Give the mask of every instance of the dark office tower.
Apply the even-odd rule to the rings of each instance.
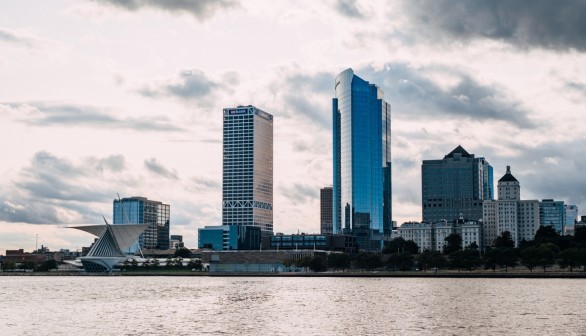
[[[113,201],[113,224],[149,224],[148,228],[140,235],[137,243],[132,245],[129,250],[124,252],[134,253],[138,252],[138,246],[143,249],[169,249],[170,213],[170,206],[161,202],[149,200],[144,197],[131,197]]]
[[[252,226],[259,227],[263,235],[273,234],[273,116],[251,105],[232,108],[224,108],[223,113],[223,181],[222,224],[227,225]]]
[[[457,219],[462,215],[466,219],[476,221],[483,218],[483,200],[493,199],[494,192],[492,168],[484,158],[475,158],[474,154],[470,154],[462,147],[458,146],[441,160],[423,160],[422,169],[422,196],[423,222],[436,222],[444,219],[450,222]]]
[[[392,224],[391,165],[391,107],[383,98],[383,92],[379,87],[366,81],[355,75],[350,68],[337,75],[335,82],[335,90],[336,96],[333,100],[333,139],[334,177],[333,197],[334,203],[333,232],[350,234],[356,237],[356,241],[360,249],[373,250],[380,250],[384,240],[391,236]]]
[[[333,234],[333,221],[332,217],[333,213],[333,187],[325,187],[320,190],[320,220],[321,234]]]

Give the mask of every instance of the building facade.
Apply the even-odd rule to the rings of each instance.
[[[223,173],[222,196],[222,225],[254,226],[259,227],[264,235],[269,235],[273,233],[273,116],[253,106],[247,105],[234,108],[224,108],[223,113]]]
[[[128,248],[124,253],[136,253],[140,249],[168,249],[169,245],[170,219],[170,205],[157,201],[149,200],[144,197],[128,197],[130,198],[115,199],[113,202],[113,224],[147,224],[149,225],[139,237],[137,242]]]
[[[401,225],[398,229],[398,235],[406,240],[412,240],[419,246],[420,252],[427,250],[434,251],[443,251],[443,248],[446,243],[445,238],[452,234],[457,234],[461,236],[462,240],[462,249],[475,243],[482,251],[483,231],[483,227],[481,222],[465,220],[461,218],[451,222],[444,220],[435,223],[417,222],[408,222]]]
[[[543,199],[540,203],[540,226],[552,226],[559,234],[563,234],[566,221],[564,205],[564,201],[556,201],[552,199]]]
[[[575,205],[565,205],[564,207],[566,220],[565,221],[564,231],[564,235],[573,235],[574,233],[575,223],[577,222],[578,216],[578,207]]]
[[[490,200],[494,193],[492,182],[492,166],[483,158],[476,158],[474,154],[469,154],[463,147],[459,146],[440,160],[423,160],[422,167],[422,209],[424,222],[437,222],[443,220],[450,222],[459,219],[462,215],[465,219],[477,221],[483,218],[483,200]]]
[[[539,200],[521,200],[518,204],[518,237],[519,243],[524,240],[529,241],[534,239],[536,233],[540,226],[540,221]]]
[[[506,166],[506,172],[498,182],[498,200],[488,200],[483,203],[484,246],[492,246],[495,239],[505,231],[509,231],[516,247],[523,240],[528,241],[534,239],[535,234],[538,229],[540,224],[539,201],[535,200],[521,200],[521,189],[519,181],[512,175],[510,166]]]
[[[333,234],[333,187],[325,187],[320,190],[320,230],[321,234]]]
[[[377,86],[366,81],[355,75],[351,68],[339,73],[335,80],[335,90],[336,96],[333,100],[333,204],[333,233],[338,234],[343,233],[355,236],[360,249],[373,250],[382,250],[384,240],[389,238],[392,230],[391,153],[391,107],[384,99],[382,90]]]
[[[317,250],[336,251],[350,253],[356,252],[356,238],[350,235],[334,234],[294,234],[290,235],[279,234],[269,237],[263,237],[263,247],[267,247],[271,250],[305,250],[310,249]]]
[[[206,226],[203,228],[198,229],[198,248],[210,248],[217,251],[236,250],[256,250],[261,248],[261,231],[260,227],[240,225],[223,225],[221,226]]]

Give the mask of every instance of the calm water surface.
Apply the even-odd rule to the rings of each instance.
[[[0,277],[0,335],[488,335],[586,335],[586,280],[574,279],[474,279],[338,278],[261,278],[151,277]]]

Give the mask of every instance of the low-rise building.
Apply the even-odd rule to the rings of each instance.
[[[323,251],[305,250],[264,250],[262,251],[203,251],[201,260],[204,265],[206,265],[211,273],[219,273],[223,272],[234,273],[266,273],[285,272],[291,270],[300,270],[294,266],[286,266],[288,262],[294,264],[294,260],[300,260],[306,257],[312,257],[315,255],[322,255],[326,258],[327,252]]]
[[[418,245],[421,251],[427,250],[438,251],[442,251],[445,244],[445,238],[452,234],[457,234],[462,237],[462,248],[475,244],[482,250],[483,232],[481,222],[466,220],[462,218],[452,222],[444,220],[434,223],[428,223],[408,222],[399,227],[397,231],[399,236],[406,240],[412,240]]]
[[[260,249],[261,237],[261,229],[258,227],[238,225],[224,225],[220,226],[206,226],[203,228],[198,229],[198,248],[209,248],[217,251],[236,250],[255,250]]]
[[[291,235],[279,234],[263,238],[263,242],[262,245],[263,249],[278,250],[318,250],[337,251],[349,253],[353,252],[357,249],[356,238],[350,235],[337,234],[333,235],[317,234],[292,234]]]

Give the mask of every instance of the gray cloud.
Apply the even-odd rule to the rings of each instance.
[[[19,34],[9,30],[0,27],[0,41],[5,41],[3,42],[11,43],[23,46],[30,48],[34,48],[39,46],[37,41],[31,38],[23,36]]]
[[[36,126],[50,126],[54,125],[69,126],[101,127],[111,129],[130,129],[138,131],[163,131],[167,132],[176,131],[183,131],[183,129],[174,125],[151,118],[147,120],[129,118],[119,119],[105,113],[94,107],[78,105],[72,105],[54,104],[42,102],[29,102],[25,103],[4,103],[13,108],[17,108],[25,106],[30,106],[36,108],[37,112],[20,120],[24,123]]]
[[[533,146],[519,144],[512,141],[506,146],[516,154],[509,156],[505,156],[496,149],[488,147],[480,149],[493,166],[495,182],[504,175],[506,166],[510,165],[514,176],[518,179],[521,185],[522,199],[551,199],[562,200],[570,204],[577,204],[582,211],[586,211],[586,181],[580,159],[585,156],[586,138],[577,136],[571,141],[556,142],[552,141]]]
[[[331,119],[328,114],[325,113],[321,107],[317,105],[312,103],[307,97],[302,94],[286,94],[284,97],[284,102],[287,107],[293,110],[289,113],[291,117],[295,117],[296,114],[299,113],[307,117],[311,121],[315,123],[324,128],[331,128]]]
[[[211,80],[202,71],[196,70],[191,71],[184,71],[179,74],[179,78],[163,83],[159,83],[144,87],[139,92],[141,95],[152,98],[163,97],[174,97],[181,100],[192,101],[197,101],[205,104],[211,101],[215,93],[220,86],[219,84]]]
[[[309,202],[313,199],[319,199],[319,191],[320,187],[317,187],[305,184],[295,183],[289,186],[279,188],[281,192],[287,199],[292,201],[294,205],[295,204],[304,204]]]
[[[287,85],[296,91],[305,90],[310,92],[325,93],[330,94],[333,92],[333,88],[335,79],[335,74],[327,72],[318,72],[318,73],[311,75],[300,73],[296,73],[287,77],[286,79]]]
[[[153,173],[169,179],[178,180],[179,178],[175,170],[171,170],[165,167],[156,160],[156,158],[152,158],[144,161],[144,164],[147,169]]]
[[[503,121],[521,128],[537,128],[537,123],[529,118],[529,112],[522,107],[520,103],[508,98],[505,90],[495,85],[487,86],[476,81],[469,75],[459,70],[442,67],[435,67],[415,69],[401,63],[388,64],[383,70],[376,70],[372,68],[359,69],[356,74],[372,83],[377,83],[384,91],[386,100],[392,105],[392,114],[412,118],[462,118],[479,122],[490,121]],[[427,73],[429,71],[436,71],[458,77],[457,84],[448,88],[443,88],[433,82]]]
[[[364,16],[360,10],[358,9],[356,0],[337,0],[335,3],[335,9],[341,14],[347,17],[352,18],[364,18]]]
[[[57,224],[67,222],[69,214],[74,214],[83,221],[91,220],[98,218],[100,214],[87,205],[94,202],[107,202],[111,196],[101,190],[97,189],[86,181],[97,181],[96,171],[100,173],[107,166],[111,169],[120,169],[123,162],[123,157],[115,155],[104,158],[90,158],[85,160],[83,164],[77,165],[73,164],[66,159],[58,157],[48,152],[40,151],[33,156],[29,166],[23,168],[18,180],[0,189],[0,220],[11,222],[21,222],[35,224]]]
[[[101,172],[102,172],[107,169],[112,171],[113,172],[119,172],[125,169],[125,157],[121,155],[112,155],[106,158],[99,159],[97,166],[97,170]]]
[[[572,49],[586,51],[586,2],[573,0],[519,0],[515,1],[501,0],[475,0],[461,1],[439,0],[403,0],[404,6],[415,30],[425,34],[434,39],[438,39],[448,42],[454,39],[465,41],[480,38],[484,38],[505,41],[521,48],[536,47],[563,51]]]
[[[321,72],[313,74],[306,74],[295,71],[289,75],[285,75],[283,80],[270,86],[282,88],[278,91],[285,93],[282,97],[286,111],[286,117],[295,118],[302,116],[307,120],[325,129],[331,129],[331,105],[328,103],[329,109],[324,110],[324,106],[319,103],[331,101],[332,97],[335,76],[333,73]]]
[[[220,181],[202,177],[194,177],[190,180],[194,183],[195,187],[195,190],[201,191],[202,190],[210,189],[215,190],[220,190],[222,186],[221,185]]]
[[[16,184],[38,198],[86,202],[105,199],[105,195],[86,186],[75,183],[75,180],[89,175],[90,171],[86,168],[81,166],[75,166],[66,160],[57,157],[45,151],[35,153],[30,166],[24,170],[26,178],[23,181]]]
[[[231,8],[239,5],[239,2],[234,0],[166,0],[162,1],[158,0],[94,0],[95,2],[107,4],[130,11],[136,11],[145,8],[153,8],[163,10],[172,13],[185,13],[190,14],[199,20],[204,20],[212,17],[216,11]]]
[[[579,93],[585,97],[586,97],[586,84],[584,83],[572,82],[568,82],[567,84],[566,82],[565,88],[575,92]]]

